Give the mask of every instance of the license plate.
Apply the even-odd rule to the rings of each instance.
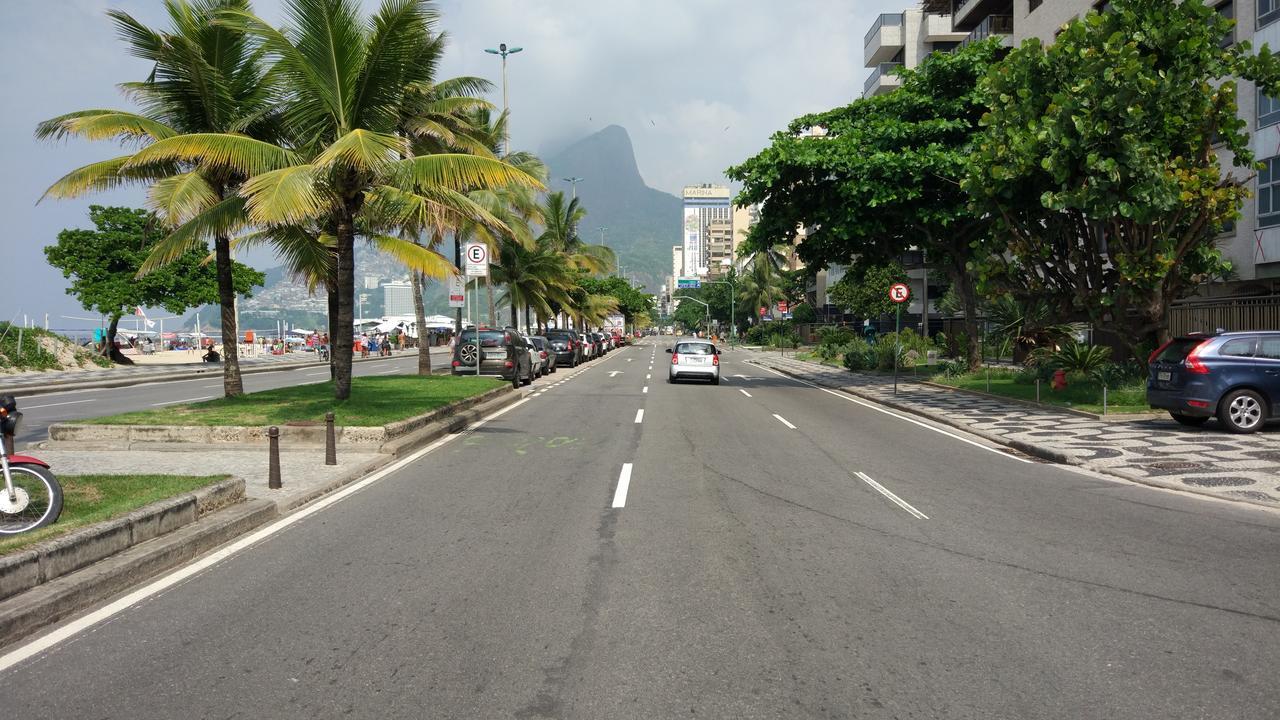
[[[1157,372],[1157,380],[1162,381],[1167,381],[1171,380],[1171,372]]]

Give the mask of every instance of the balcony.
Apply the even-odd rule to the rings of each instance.
[[[994,36],[1005,36],[1005,45],[1009,44],[1014,26],[1012,15],[988,15],[975,27],[963,41],[963,45],[984,40]]]
[[[967,34],[953,30],[952,25],[952,17],[948,14],[927,13],[923,16],[924,34],[924,40],[929,43],[948,42],[959,42],[964,40]]]
[[[953,30],[970,32],[989,15],[1012,15],[1012,0],[953,0],[952,14]]]
[[[902,66],[901,62],[887,62],[875,65],[873,71],[864,84],[864,97],[870,97],[888,92],[901,86],[901,79],[896,75],[892,73],[894,69]]]
[[[864,37],[864,63],[866,67],[871,67],[877,64],[889,61],[904,48],[904,12],[894,14],[881,14]]]

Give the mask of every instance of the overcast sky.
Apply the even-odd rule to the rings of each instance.
[[[500,81],[500,60],[482,50],[502,42],[525,49],[508,60],[513,146],[536,151],[558,146],[615,123],[631,134],[641,172],[649,185],[676,194],[685,183],[724,182],[723,170],[764,147],[770,134],[798,115],[843,104],[859,94],[868,71],[862,67],[863,36],[877,13],[902,10],[911,0],[441,0],[442,27],[451,36],[442,76],[479,75]],[[119,82],[145,79],[149,67],[126,55],[104,13],[113,6],[159,28],[166,22],[160,0],[0,0],[0,73],[6,109],[0,116],[0,201],[5,225],[0,236],[0,320],[50,316],[53,327],[85,327],[60,316],[88,315],[65,291],[66,281],[45,263],[42,251],[63,227],[86,226],[89,203],[142,206],[142,190],[123,191],[80,200],[36,202],[46,187],[73,168],[120,154],[110,143],[40,144],[31,137],[37,121],[78,109],[127,106],[115,88]],[[254,0],[255,11],[272,22],[280,21],[280,0]],[[261,268],[273,263],[264,257],[251,259]],[[369,10],[378,0],[362,0]]]

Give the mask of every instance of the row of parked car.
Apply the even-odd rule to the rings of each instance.
[[[534,379],[557,371],[560,366],[573,367],[599,357],[630,342],[631,337],[618,331],[579,331],[567,329],[547,329],[543,335],[528,336],[511,327],[497,329],[483,328],[465,329],[455,341],[451,366],[454,375],[481,375],[496,376],[511,382],[516,387],[532,383]]]

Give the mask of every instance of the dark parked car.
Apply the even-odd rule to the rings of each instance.
[[[454,375],[476,374],[476,362],[479,357],[481,375],[498,376],[518,387],[521,383],[528,384],[533,381],[533,368],[526,340],[518,331],[512,328],[498,329],[481,328],[477,345],[477,330],[468,328],[459,335],[453,352],[452,371]]]
[[[577,332],[573,330],[563,329],[547,329],[545,336],[550,346],[550,352],[554,353],[557,365],[563,365],[567,367],[574,367],[584,360],[584,348]]]
[[[1280,331],[1193,334],[1175,338],[1158,349],[1149,357],[1148,402],[1153,407],[1168,410],[1175,420],[1184,425],[1199,426],[1215,415],[1227,430],[1238,433],[1250,433],[1258,430],[1270,419],[1280,417]]]
[[[533,345],[541,363],[541,374],[550,374],[556,371],[558,363],[558,359],[547,338],[542,336],[531,336],[527,339]]]

